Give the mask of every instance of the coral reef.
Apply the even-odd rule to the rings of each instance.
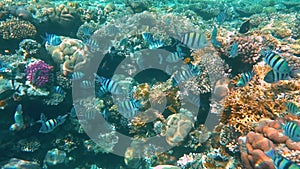
[[[21,41],[19,45],[19,53],[21,53],[24,57],[26,59],[33,56],[37,56],[38,54],[38,52],[41,47],[41,45],[36,41],[32,39],[25,39]]]
[[[270,68],[260,65],[255,65],[254,68],[255,75],[252,79],[247,86],[240,88],[232,88],[227,96],[224,101],[224,107],[223,114],[221,120],[222,123],[227,124],[234,126],[235,130],[243,134],[253,129],[252,124],[258,122],[262,118],[272,118],[280,115],[280,114],[285,108],[283,104],[285,100],[283,99],[279,99],[276,97],[287,90],[282,90],[282,87],[278,86],[273,87],[269,84],[263,81],[264,76]],[[292,87],[292,84],[286,83],[283,85],[287,87]],[[295,89],[291,90],[295,92]]]
[[[284,157],[296,163],[300,164],[299,157],[299,142],[294,142],[284,135],[281,127],[281,123],[286,120],[279,118],[275,120],[265,119],[261,120],[257,125],[259,125],[255,128],[255,132],[250,132],[245,136],[239,138],[239,142],[241,154],[241,158],[244,164],[247,169],[252,169],[275,168],[273,161],[264,153],[272,148]],[[299,125],[299,120],[298,123]]]
[[[0,35],[2,35],[2,38],[7,40],[16,39],[21,39],[23,38],[35,36],[37,32],[36,27],[32,24],[30,22],[14,18],[10,19],[5,20],[7,21],[1,21],[0,28]]]
[[[85,46],[83,42],[77,39],[75,39],[64,37],[60,37],[62,41],[58,46],[54,46],[48,45],[46,42],[46,48],[52,57],[54,61],[60,69],[61,73],[63,73],[65,76],[71,73],[75,70],[79,70],[88,64],[90,60],[90,57],[88,49]]]
[[[30,63],[26,66],[26,71],[25,69],[26,75],[26,77],[29,82],[33,85],[39,87],[41,87],[45,85],[49,82],[51,74],[51,71],[53,67],[44,62],[45,61],[39,60],[34,60],[34,61]]]
[[[193,121],[187,116],[183,114],[177,113],[179,114],[174,114],[169,116],[166,121],[167,126],[166,127],[166,140],[168,144],[172,146],[179,145],[179,143],[183,141],[193,127]]]

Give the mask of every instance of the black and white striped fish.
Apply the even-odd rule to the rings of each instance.
[[[181,60],[183,59],[183,54],[182,50],[178,45],[176,48],[176,51],[171,53],[168,55],[167,54],[166,60],[167,62],[172,63],[176,63]]]
[[[106,78],[102,76],[98,76],[97,74],[94,74],[95,78],[95,81],[101,84],[104,88],[104,89],[112,94],[123,94],[122,89],[119,83],[111,79]]]
[[[252,77],[254,76],[254,72],[252,70],[251,72],[247,72],[243,73],[242,74],[238,81],[236,85],[238,87],[242,87],[246,86],[249,81],[251,81]]]
[[[190,33],[186,33],[181,36],[180,41],[189,48],[193,50],[196,50],[201,49],[207,46],[208,44],[206,37],[207,36],[203,33],[195,32],[188,32]]]
[[[284,104],[286,108],[287,108],[289,112],[297,116],[300,116],[300,109],[299,108],[295,103],[291,102],[288,102]]]
[[[282,125],[283,131],[284,129],[284,134],[290,138],[292,140],[296,142],[299,142],[300,140],[300,127],[297,123],[297,122],[290,121],[288,122],[284,125]]]
[[[287,61],[281,56],[270,50],[266,51],[262,51],[262,55],[265,57],[264,59],[267,64],[275,71],[281,73],[286,73],[284,74],[290,73],[290,68]]]
[[[181,67],[181,69],[174,73],[176,74],[173,75],[173,79],[175,80],[175,86],[178,85],[183,82],[188,80],[195,76],[197,76],[201,74],[201,71],[196,68],[195,66],[185,65],[183,66],[185,67]]]
[[[63,87],[57,86],[53,86],[53,90],[52,88],[53,92],[54,92],[58,94],[64,95],[63,94],[65,93],[63,89],[61,88]]]
[[[128,100],[118,102],[118,109],[119,113],[125,117],[126,118],[131,118],[137,115],[138,110],[141,106],[141,102],[137,100],[131,99],[126,99]]]
[[[86,80],[84,80],[80,82],[80,87],[84,89],[90,89],[94,87],[94,83],[92,81]]]
[[[42,125],[39,131],[39,133],[48,133],[52,131],[57,127],[60,125],[61,125],[65,122],[66,118],[69,115],[67,114],[63,116],[59,116],[55,119],[50,119],[46,121],[46,119],[44,115],[45,114],[41,114],[41,120],[37,121],[38,122],[42,123]]]
[[[76,72],[71,73],[69,76],[71,80],[78,80],[82,79],[85,75],[83,72],[79,72],[75,71]]]
[[[266,154],[266,155],[271,158],[276,169],[299,169],[300,167],[300,166],[299,166],[295,163],[285,158],[276,152],[275,151],[273,148],[269,148],[271,149],[264,153]]]
[[[281,80],[286,80],[290,79],[290,73],[282,73],[272,70],[271,70],[265,75],[264,80],[265,82],[270,83],[275,83]]]

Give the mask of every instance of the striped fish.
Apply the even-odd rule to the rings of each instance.
[[[150,43],[152,43],[154,41],[153,36],[151,33],[145,32],[141,34],[143,35],[142,36],[144,40]]]
[[[182,82],[186,81],[192,78],[193,76],[193,74],[191,70],[188,66],[183,67],[185,68],[179,70],[176,72],[175,73],[173,77],[173,78],[178,85]]]
[[[59,116],[55,119],[50,119],[46,121],[45,117],[42,113],[41,115],[41,120],[40,120],[36,122],[41,122],[42,124],[41,129],[40,127],[39,133],[48,133],[52,131],[57,127],[60,125],[62,125],[65,121],[68,114],[67,114],[63,116]]]
[[[299,169],[300,167],[300,166],[293,162],[285,158],[279,154],[275,152],[276,151],[272,148],[266,152],[265,153],[267,156],[271,158],[276,169]]]
[[[164,46],[164,42],[160,40],[155,40],[149,44],[149,49],[157,49]]]
[[[88,80],[84,80],[80,82],[80,87],[84,89],[89,89],[94,87],[94,86],[93,82],[92,82]]]
[[[100,87],[96,90],[96,97],[100,98],[101,97],[109,91],[103,86],[102,86]]]
[[[284,104],[286,108],[287,108],[289,112],[297,116],[300,116],[300,110],[297,105],[292,102],[288,102]]]
[[[54,86],[53,88],[53,92],[55,92],[55,93],[63,95],[65,93],[63,89],[61,88],[63,87],[58,86]]]
[[[71,80],[78,80],[82,79],[85,75],[83,72],[79,72],[75,71],[76,72],[71,73],[69,76]]]
[[[172,63],[176,63],[181,60],[182,60],[183,56],[182,50],[178,45],[176,48],[176,51],[171,53],[168,55],[167,54],[166,60],[167,62]]]
[[[138,109],[142,106],[141,105],[140,101],[131,99],[128,99],[124,101],[120,101],[118,104],[118,107],[119,113],[125,117],[126,118],[131,118],[137,115],[137,113]]]
[[[242,74],[236,85],[238,87],[242,87],[246,86],[249,81],[251,80],[254,74],[254,72],[252,71],[250,72],[242,73]]]
[[[44,38],[43,36],[44,41],[49,45],[52,46],[56,46],[60,45],[62,41],[60,37],[61,36],[58,36],[54,34],[50,34],[46,33],[46,37]]]
[[[270,50],[266,51],[263,51],[262,54],[265,58],[264,59],[267,64],[275,71],[281,73],[290,73],[290,67],[288,65],[287,61],[282,57],[278,54],[275,53]]]
[[[289,121],[291,122],[288,122],[284,125],[283,126],[284,134],[290,138],[292,140],[297,142],[300,141],[300,129],[299,125],[295,122]]]
[[[207,46],[208,42],[207,43],[206,35],[203,33],[194,32],[191,32],[187,33],[183,34],[183,35],[180,39],[181,42],[189,48],[193,50],[201,49]]]
[[[122,89],[119,83],[111,79],[106,78],[101,76],[98,76],[98,75],[94,73],[95,79],[95,81],[101,84],[104,88],[104,89],[112,94],[123,94]]]
[[[288,80],[290,76],[289,73],[283,73],[277,72],[273,70],[271,70],[265,75],[264,80],[265,82],[270,83],[275,83],[281,80]]]

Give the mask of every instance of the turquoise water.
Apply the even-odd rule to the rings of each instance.
[[[0,166],[4,169],[12,168],[87,169],[127,169],[174,168],[197,169],[208,168],[247,169],[274,168],[280,165],[291,168],[300,168],[299,154],[300,126],[299,113],[300,27],[300,2],[287,0],[215,1],[204,0],[148,1],[45,1],[17,1],[1,0],[0,5],[0,150]]]

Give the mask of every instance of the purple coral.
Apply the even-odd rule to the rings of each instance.
[[[35,85],[36,86],[40,87],[46,84],[49,80],[50,74],[52,67],[43,61],[39,60],[40,61],[35,61],[31,63],[26,66],[26,76],[27,80],[31,82],[31,84]]]

